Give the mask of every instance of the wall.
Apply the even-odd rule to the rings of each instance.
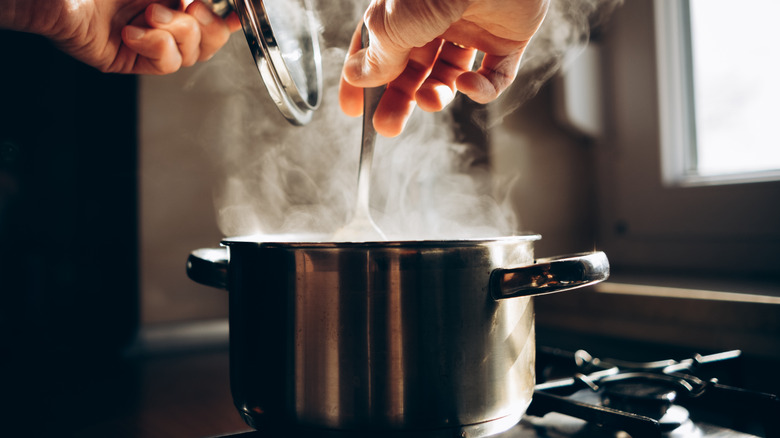
[[[209,152],[199,140],[200,127],[208,123],[215,108],[214,102],[227,92],[219,87],[221,79],[212,66],[206,64],[188,68],[169,76],[145,76],[140,79],[139,92],[139,125],[140,155],[139,160],[140,224],[141,314],[143,324],[180,320],[207,319],[227,316],[227,296],[225,292],[197,284],[188,279],[185,272],[185,262],[190,251],[197,248],[217,246],[222,236],[217,227],[212,199],[219,176],[217,170],[211,163]],[[218,63],[231,57],[240,45],[232,43],[225,52],[218,54],[214,61]]]

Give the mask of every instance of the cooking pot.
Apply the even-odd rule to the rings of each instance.
[[[230,361],[231,390],[235,405],[247,423],[257,429],[331,432],[359,436],[368,432],[384,435],[476,437],[501,432],[517,423],[531,401],[534,384],[535,341],[532,296],[575,288],[605,280],[610,272],[606,254],[598,252],[534,261],[533,246],[538,234],[498,238],[446,241],[402,241],[355,243],[320,242],[313,238],[226,239],[223,248],[195,250],[188,259],[188,274],[194,281],[229,290]]]

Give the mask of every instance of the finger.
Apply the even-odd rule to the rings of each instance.
[[[372,0],[363,17],[370,36],[370,46],[365,50],[356,52],[345,62],[345,79],[356,86],[377,86],[395,79],[405,68],[412,50],[422,46],[435,39],[448,29],[466,10],[471,2],[467,0],[429,1],[408,1]]]
[[[211,58],[220,48],[226,44],[233,30],[237,30],[237,28],[231,30],[231,23],[230,19],[223,20],[211,11],[212,10],[198,0],[189,5],[185,11],[188,15],[193,16],[200,26],[200,32],[201,38],[199,44],[199,54],[198,61],[205,61]],[[237,16],[233,13],[230,15],[236,19],[232,21],[238,21]]]
[[[359,87],[356,87],[350,84],[342,77],[340,81],[339,96],[339,103],[343,112],[349,116],[354,117],[362,116],[363,110],[363,89]]]
[[[344,113],[350,116],[355,117],[362,115],[363,109],[363,97],[362,88],[351,84],[345,78],[345,70],[342,70],[341,80],[340,78],[339,99],[340,107]],[[353,35],[350,44],[348,51],[348,55],[352,55],[362,48],[360,31],[361,25]]]
[[[416,106],[415,95],[417,91],[432,71],[433,66],[442,44],[442,40],[437,39],[422,47],[411,51],[409,60],[402,74],[390,82],[377,108],[373,121],[376,131],[385,137],[394,137],[401,133]]]
[[[192,16],[184,12],[171,9],[156,3],[152,3],[147,8],[144,15],[147,22],[153,28],[169,32],[173,37],[178,47],[181,54],[181,65],[186,67],[194,64],[199,60],[200,56],[201,29],[197,20]]]
[[[225,19],[226,22],[231,33],[232,33],[238,30],[242,27],[240,20],[238,16],[235,12],[230,13]]]
[[[456,91],[456,81],[463,73],[471,70],[476,54],[476,50],[459,46],[452,43],[444,43],[430,75],[420,87],[415,97],[420,108],[428,112],[440,111],[454,99]]]
[[[467,72],[458,77],[456,85],[458,90],[465,94],[478,103],[488,103],[494,100],[505,90],[511,85],[517,75],[522,55],[522,50],[506,56],[496,56],[485,54],[481,67],[475,72]]]
[[[367,48],[358,50],[351,54],[344,63],[343,74],[345,80],[353,85],[361,87],[373,87],[385,84],[396,78],[404,69],[408,60],[411,49],[390,48],[390,38],[385,36],[381,39],[373,33],[369,26],[369,37],[370,43]],[[355,32],[359,40],[362,24]],[[355,36],[353,33],[353,41]]]
[[[128,25],[122,29],[122,38],[127,48],[137,53],[133,64],[120,67],[122,71],[129,73],[144,74],[166,74],[176,72],[182,66],[182,58],[177,45],[171,33],[158,29],[151,29]]]

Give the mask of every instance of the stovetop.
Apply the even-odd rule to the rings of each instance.
[[[780,413],[780,403],[776,395],[746,389],[721,383],[719,377],[728,379],[741,352],[737,350],[703,356],[699,355],[677,360],[672,359],[647,362],[632,362],[623,360],[595,358],[583,350],[572,352],[540,346],[537,353],[537,380],[533,400],[521,422],[505,432],[492,436],[500,438],[551,437],[711,437],[731,437],[780,436],[775,417]],[[271,437],[266,431],[255,431],[232,436],[244,438]],[[339,432],[327,432],[328,437],[339,438]]]
[[[502,433],[490,436],[490,438],[579,438],[592,437],[597,438],[620,437],[639,437],[643,435],[629,435],[625,432],[612,430],[600,426],[590,425],[585,421],[557,413],[551,413],[542,418],[529,417],[524,419],[514,427]],[[665,433],[659,436],[673,438],[709,437],[730,438],[752,438],[772,435],[756,435],[701,422],[695,424],[691,422],[685,424],[673,432]],[[230,435],[226,435],[216,438],[266,438],[272,436],[298,436],[296,435],[272,435],[259,430]],[[323,436],[336,438],[337,434],[329,433]],[[374,437],[374,434],[366,434],[366,437]]]
[[[597,358],[582,350],[571,352],[540,346],[537,362],[538,383],[535,389],[534,399],[518,429],[529,429],[544,436],[617,436],[626,433],[632,437],[749,436],[777,436],[778,432],[774,416],[779,412],[780,404],[776,395],[746,389],[721,383],[718,376],[728,378],[742,352],[735,350],[703,356],[698,354],[689,358],[641,362]],[[525,435],[512,435],[513,429],[505,437]]]

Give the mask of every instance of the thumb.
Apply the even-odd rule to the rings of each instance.
[[[345,80],[352,85],[359,87],[373,87],[385,84],[399,76],[406,66],[411,49],[388,44],[387,38],[381,39],[368,28],[370,42],[367,48],[361,48],[361,36],[362,22],[353,35],[348,56],[345,62],[343,71]]]

